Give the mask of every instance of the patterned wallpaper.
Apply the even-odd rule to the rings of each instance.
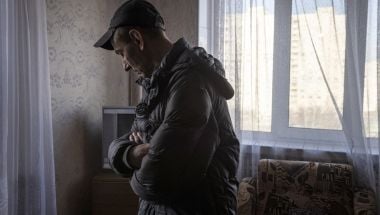
[[[174,42],[179,38],[184,37],[192,46],[197,45],[198,41],[198,0],[148,0],[154,5],[155,5],[163,17],[165,22],[166,32],[170,39]]]
[[[93,44],[104,32],[115,9],[121,4],[122,0],[47,0],[47,18],[52,101],[54,142],[56,177],[58,215],[85,215],[91,213],[91,180],[100,169],[101,137],[101,106],[124,106],[128,104],[129,86],[128,74],[122,71],[120,60],[114,53],[100,49],[93,48]],[[160,10],[166,22],[167,32],[170,38],[174,41],[183,36],[192,44],[196,44],[197,39],[197,0],[152,0],[151,2]],[[135,104],[138,90],[134,86],[131,93]]]
[[[111,52],[94,48],[93,45],[106,28],[109,22],[108,18],[119,4],[118,0],[47,0],[47,17],[52,99],[53,124],[56,177],[58,215],[81,215],[90,213],[91,185],[91,179],[100,167],[101,139],[101,109],[103,105],[117,105],[122,106],[128,104],[128,74],[122,71],[119,59]]]

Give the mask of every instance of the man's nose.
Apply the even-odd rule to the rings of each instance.
[[[123,61],[123,68],[125,72],[129,72],[131,69],[132,68],[131,65],[130,66],[127,62]]]
[[[127,71],[128,65],[127,63],[123,61],[122,64],[124,71]]]

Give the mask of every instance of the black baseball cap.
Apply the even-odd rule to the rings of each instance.
[[[114,14],[111,20],[108,30],[94,45],[96,47],[100,47],[109,50],[114,50],[111,41],[114,33],[117,28],[123,26],[139,27],[148,28],[157,28],[165,30],[164,25],[164,21],[163,19],[155,7],[150,3],[144,0],[129,0],[119,7]]]

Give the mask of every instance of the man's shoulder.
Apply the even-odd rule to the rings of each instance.
[[[185,85],[183,84],[190,85],[196,85],[201,83],[202,78],[196,66],[197,65],[187,65],[189,66],[182,67],[177,69],[173,74],[169,80],[168,84],[168,88],[169,87],[177,85]]]
[[[213,67],[213,63],[212,62],[210,66],[210,62],[198,55],[196,51],[197,47],[191,49],[187,49],[178,57],[177,61],[171,69],[172,73],[173,73],[173,77],[178,78],[182,78],[199,77],[200,74],[207,72],[215,72]]]

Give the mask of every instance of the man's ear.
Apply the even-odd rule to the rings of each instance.
[[[144,42],[143,37],[140,31],[139,31],[135,29],[132,29],[129,31],[129,35],[132,41],[137,45],[138,45],[139,49],[142,50],[143,50],[144,46]]]

